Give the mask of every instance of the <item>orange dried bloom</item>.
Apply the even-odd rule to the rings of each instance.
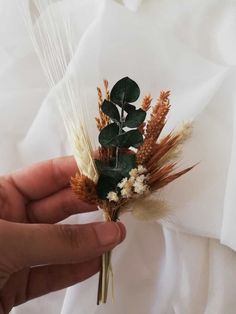
[[[138,128],[139,131],[143,136],[145,132],[145,128],[146,124],[144,121]]]
[[[100,131],[108,125],[110,121],[110,119],[107,115],[103,113],[101,108],[103,101],[103,97],[101,89],[98,86],[97,90],[98,94],[98,101],[99,117],[95,118],[97,125],[98,130]],[[99,149],[99,154],[100,160],[105,161],[105,162],[110,160],[112,157],[113,153],[113,149],[111,149],[102,147],[100,148]],[[110,100],[110,94],[108,86],[108,81],[106,80],[104,80],[104,85],[106,96],[106,100]]]
[[[106,94],[106,100],[108,100],[109,102],[110,98],[109,85],[107,80],[102,81],[104,82],[104,86]]]
[[[148,161],[152,154],[153,148],[153,146],[155,142],[153,138],[147,138],[143,141],[145,142],[138,148],[138,150],[136,154],[136,158],[137,164],[141,164],[142,165],[146,163]]]
[[[102,92],[100,87],[97,87],[98,101],[99,106],[100,108],[103,102],[103,97]]]
[[[164,137],[160,143],[156,144],[155,149],[153,149],[151,157],[148,161],[147,164],[147,168],[149,172],[150,172],[157,168],[159,163],[167,153],[175,147],[178,146],[180,140],[180,136],[178,135],[173,136],[172,134],[168,134],[168,135]]]
[[[96,185],[91,179],[84,175],[77,174],[75,175],[76,176],[71,178],[71,187],[74,192],[78,197],[81,200],[88,203],[95,204],[97,203],[98,198],[96,189]]]
[[[102,112],[101,108],[103,101],[103,97],[101,89],[98,86],[97,90],[98,96],[98,105],[99,113],[99,117],[95,118],[95,119],[97,123],[97,127],[99,131],[108,125],[110,118]]]
[[[145,96],[143,99],[141,108],[145,111],[147,112],[150,108],[152,100],[150,93],[149,95]]]
[[[143,100],[141,108],[146,112],[150,109],[151,104],[152,100],[151,95],[148,95],[144,97]],[[138,130],[139,130],[141,134],[144,134],[145,130],[146,123],[144,122],[139,126]]]
[[[176,173],[172,173],[173,169],[174,171],[175,164],[173,163],[174,164],[169,164],[164,166],[150,176],[148,183],[151,188],[152,191],[157,190],[164,187],[165,186],[191,170],[195,167],[195,165],[191,167],[185,169],[181,171]]]
[[[166,122],[166,117],[168,113],[170,108],[169,99],[170,92],[168,91],[166,92],[162,91],[156,105],[153,108],[151,115],[151,117],[147,124],[146,131],[146,138],[151,138],[151,137],[155,139],[155,141],[157,140]]]
[[[98,148],[99,154],[99,160],[103,161],[104,162],[109,162],[109,160],[111,160],[113,156],[114,152],[114,148],[110,148],[100,147]]]
[[[153,185],[153,184],[162,180],[166,177],[173,171],[175,166],[176,166],[176,163],[170,163],[165,165],[160,168],[156,169],[151,172],[149,172],[150,176],[148,182],[148,184]]]

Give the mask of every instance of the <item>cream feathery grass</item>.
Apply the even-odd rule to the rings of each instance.
[[[82,174],[86,176],[92,180],[96,183],[98,179],[98,175],[96,167],[94,162],[93,155],[93,151],[91,143],[85,127],[81,124],[76,128],[70,120],[66,122],[65,121],[65,125],[71,141],[73,152],[73,154],[80,172]]]
[[[62,4],[51,0],[21,0],[19,3],[20,9],[23,15],[27,29],[47,79],[49,85],[56,96],[56,100],[70,140],[72,144],[73,153],[80,172],[96,182],[98,177],[96,168],[93,158],[93,152],[95,148],[91,143],[86,125],[86,119],[88,116],[87,104],[82,94],[82,86],[75,77],[68,73],[68,68],[74,54],[73,39],[73,33],[71,25],[70,18],[67,13],[63,8]]]
[[[193,121],[191,120],[187,120],[189,121],[184,121],[180,127],[174,133],[174,134],[179,136],[180,138],[180,144],[182,144],[191,137],[191,136],[193,132]]]
[[[185,142],[192,136],[193,130],[193,121],[191,120],[181,123],[183,124],[175,131],[173,133],[172,137],[177,136],[178,138],[177,142],[179,143],[176,145],[167,152],[159,161],[159,166],[161,166],[171,161],[175,161],[176,160],[180,157],[182,153],[182,149],[184,142]],[[160,143],[162,141],[161,139]]]
[[[156,197],[154,192],[154,194],[149,194],[146,196],[141,198],[137,198],[137,199],[127,203],[122,209],[121,213],[123,214],[124,213],[129,212],[138,220],[149,222],[154,221],[160,220],[167,216],[168,212],[170,212],[170,209],[168,205],[165,201],[160,199]]]

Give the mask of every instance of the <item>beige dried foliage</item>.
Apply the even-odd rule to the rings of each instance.
[[[182,152],[182,148],[184,143],[191,137],[193,130],[193,122],[191,121],[187,121],[182,123],[181,127],[174,132],[172,138],[176,137],[176,141],[175,141],[174,145],[169,145],[169,149],[167,151],[161,158],[158,163],[159,165],[160,166],[168,162],[173,161],[179,158]],[[164,147],[165,143],[166,138],[165,138],[161,140],[160,145]],[[169,140],[169,144],[171,144],[170,142]]]
[[[134,201],[130,204],[129,210],[133,215],[136,219],[144,221],[156,221],[161,219],[165,217],[169,213],[169,209],[167,204],[165,201],[158,199],[153,195],[149,195],[145,197],[138,199]]]
[[[185,123],[184,121],[177,131],[174,133],[180,137],[180,143],[182,144],[191,137],[191,136],[193,132],[193,121],[185,121]]]
[[[68,120],[66,124],[67,130],[69,135],[72,142],[73,154],[81,174],[88,176],[89,178],[95,182],[97,182],[98,176],[97,170],[95,164],[93,156],[93,151],[89,136],[88,136],[86,128],[84,127],[82,123],[78,123],[78,127],[75,127],[73,123],[72,122]]]

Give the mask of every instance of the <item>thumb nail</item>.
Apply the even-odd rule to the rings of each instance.
[[[102,246],[106,246],[113,245],[120,243],[125,237],[125,227],[120,223],[110,222],[106,222],[104,223],[100,223],[95,225],[95,229],[97,236],[98,240]]]

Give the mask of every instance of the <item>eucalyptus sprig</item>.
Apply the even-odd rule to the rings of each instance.
[[[101,107],[102,112],[110,118],[110,123],[102,129],[99,135],[99,142],[103,148],[113,148],[115,151],[115,156],[110,160],[108,164],[97,160],[96,163],[99,174],[99,178],[97,186],[97,191],[99,198],[105,200],[110,191],[114,191],[119,194],[120,193],[118,184],[123,178],[128,177],[131,170],[136,167],[136,160],[135,155],[129,152],[120,154],[120,149],[138,148],[144,141],[142,133],[137,129],[144,121],[146,117],[146,113],[142,108],[136,109],[135,105],[131,104],[138,100],[140,93],[140,89],[136,82],[127,77],[124,77],[115,84],[111,91],[110,100],[104,100]]]

